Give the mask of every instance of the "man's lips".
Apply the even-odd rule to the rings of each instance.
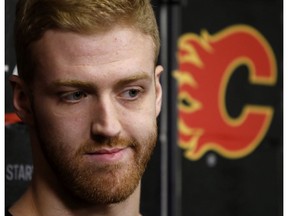
[[[104,163],[115,162],[123,160],[128,157],[129,151],[130,148],[126,147],[117,147],[115,148],[107,148],[99,149],[87,152],[86,153],[85,155],[89,157],[88,158],[94,161],[100,162]]]
[[[87,154],[114,154],[123,150],[125,148],[113,148],[111,149],[102,149],[96,150],[90,153]]]

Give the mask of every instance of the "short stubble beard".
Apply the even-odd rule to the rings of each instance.
[[[101,138],[101,142],[97,142],[96,138],[92,141],[87,142],[80,147],[73,155],[70,150],[61,140],[54,139],[39,127],[41,124],[36,125],[38,138],[43,153],[47,161],[58,180],[62,185],[74,198],[79,199],[87,203],[103,205],[122,202],[130,196],[138,186],[155,147],[157,139],[157,127],[155,122],[154,126],[154,130],[149,133],[144,141],[139,142],[135,139],[121,139],[117,137],[107,138]],[[95,147],[108,146],[112,147],[127,146],[133,151],[133,159],[127,163],[100,165],[83,162],[83,153],[87,150]]]

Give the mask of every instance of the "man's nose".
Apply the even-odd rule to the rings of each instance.
[[[96,109],[94,105],[93,112],[93,118],[92,126],[91,130],[93,135],[99,135],[107,137],[114,137],[120,134],[121,130],[120,117],[119,113],[119,109],[117,109],[115,102],[112,98],[108,97],[103,97],[96,102]]]

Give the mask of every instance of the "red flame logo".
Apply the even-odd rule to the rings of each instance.
[[[220,32],[214,35],[209,35],[208,31],[203,31],[201,35],[191,34],[185,34],[179,39],[177,56],[179,65],[179,69],[173,73],[178,82],[179,89],[178,96],[178,133],[179,145],[185,152],[185,156],[191,160],[197,160],[203,156],[206,152],[212,150],[227,158],[241,158],[251,153],[258,146],[265,135],[270,125],[273,115],[273,108],[268,106],[259,106],[251,104],[246,104],[243,108],[241,113],[236,119],[229,116],[225,103],[225,97],[228,84],[231,76],[237,67],[241,65],[247,66],[249,73],[249,82],[253,84],[262,85],[275,85],[277,77],[275,57],[271,48],[268,43],[260,33],[252,27],[244,25],[236,25],[227,28]]]

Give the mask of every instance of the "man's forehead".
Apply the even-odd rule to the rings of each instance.
[[[113,46],[120,46],[127,47],[130,45],[136,45],[132,42],[141,42],[146,44],[153,43],[151,36],[143,33],[137,29],[132,27],[119,25],[105,31],[101,31],[87,34],[85,33],[80,33],[69,31],[63,31],[55,29],[50,29],[45,32],[40,40],[41,41],[45,42],[50,44],[51,42],[56,43],[63,45],[67,45],[71,41],[75,42],[75,46],[76,45],[87,50],[95,48],[90,44],[95,45],[102,45],[106,42],[113,42]],[[91,46],[86,46],[87,41],[90,45]]]
[[[107,57],[111,61],[121,60],[126,55],[134,56],[135,58],[143,52],[154,61],[154,46],[151,37],[131,28],[118,28],[118,27],[107,32],[102,32],[95,34],[88,35],[71,32],[66,32],[55,30],[49,30],[44,35],[34,46],[34,51],[35,57],[43,56],[46,60],[53,57],[57,58],[61,55],[62,58],[70,58],[69,61],[81,60],[82,57],[83,64],[93,58],[100,63],[107,61]]]

